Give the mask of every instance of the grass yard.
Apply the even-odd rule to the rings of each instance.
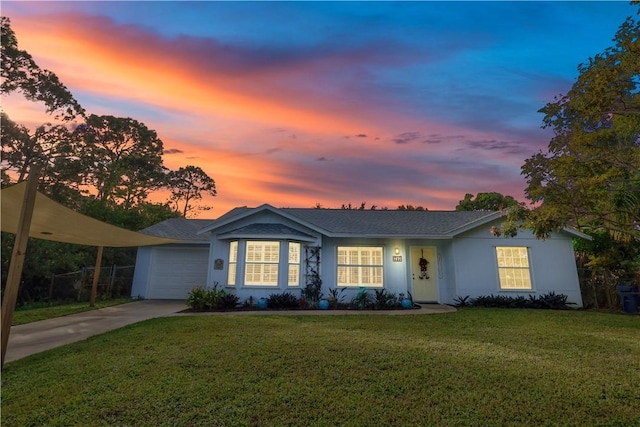
[[[80,302],[66,303],[48,306],[24,307],[18,308],[14,313],[12,325],[19,325],[47,319],[69,315],[92,310],[131,302],[131,298],[118,298],[120,299],[100,300],[96,301],[95,306],[90,308],[89,302]]]
[[[503,426],[515,425],[640,426],[640,317],[579,311],[552,311],[468,308],[451,314],[433,315],[282,316],[222,315],[162,318],[147,321],[5,365],[2,377],[2,426],[50,425],[121,426]]]

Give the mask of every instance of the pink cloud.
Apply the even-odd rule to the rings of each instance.
[[[313,207],[317,202],[327,207],[338,207],[343,203],[367,203],[394,208],[401,204],[421,204],[430,209],[452,209],[466,192],[501,191],[518,197],[522,184],[514,170],[479,164],[480,159],[494,166],[498,158],[517,165],[513,154],[473,146],[473,160],[457,161],[456,150],[470,150],[469,141],[493,141],[500,137],[397,113],[368,96],[354,93],[358,78],[367,78],[366,61],[394,60],[393,54],[381,59],[368,49],[333,49],[313,55],[279,52],[278,62],[254,49],[187,37],[168,39],[139,27],[118,25],[108,19],[71,14],[12,16],[12,23],[21,47],[31,53],[40,65],[55,72],[90,113],[134,117],[156,131],[172,154],[164,157],[166,166],[173,169],[190,164],[198,165],[217,181],[218,197],[204,201],[214,206],[214,217],[238,205],[256,205],[267,203],[284,206]],[[34,106],[13,97],[2,104],[12,118],[36,124],[41,118],[32,115]],[[332,85],[323,76],[333,68],[355,69],[344,74],[345,79]],[[502,173],[512,182],[496,190],[494,179]],[[157,194],[157,200],[166,200],[167,194]]]

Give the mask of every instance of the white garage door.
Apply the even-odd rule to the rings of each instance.
[[[149,299],[186,299],[189,292],[194,286],[206,286],[209,246],[202,248],[154,248],[152,255],[151,263]]]

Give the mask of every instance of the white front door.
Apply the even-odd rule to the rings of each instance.
[[[436,262],[436,251],[434,247],[410,247],[410,260],[412,279],[413,299],[417,302],[438,302]]]

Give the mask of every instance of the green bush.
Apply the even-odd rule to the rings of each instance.
[[[188,295],[186,300],[186,304],[194,310],[197,311],[201,311],[205,308],[207,300],[207,291],[201,286],[197,286],[192,288]]]
[[[280,294],[271,294],[267,301],[267,307],[273,309],[295,309],[299,308],[300,304],[300,299],[291,293],[285,292]]]
[[[397,298],[395,294],[389,292],[384,288],[379,290],[375,290],[374,308],[379,309],[385,309],[394,308],[397,304]]]
[[[455,298],[455,306],[460,307],[470,306],[481,307],[514,308],[552,309],[566,309],[574,303],[569,303],[567,295],[550,292],[546,294],[538,296],[534,295],[524,296],[517,296],[513,297],[502,295],[497,295],[481,296],[474,298],[469,298],[469,296]]]
[[[346,288],[339,289],[337,288],[331,288],[333,289],[329,289],[329,295],[327,298],[332,308],[337,309],[342,303],[344,298],[343,293],[346,289]]]
[[[224,310],[228,310],[233,309],[237,307],[239,302],[239,298],[237,295],[228,293],[222,291],[223,295],[219,299],[217,303],[217,308]]]
[[[363,288],[361,288],[357,295],[352,299],[350,303],[350,307],[361,310],[374,308],[374,301],[371,295]]]
[[[195,311],[201,311],[221,309],[230,309],[235,308],[238,303],[239,299],[235,294],[228,294],[223,290],[218,290],[216,285],[208,290],[201,286],[194,287],[190,292],[185,303]]]

